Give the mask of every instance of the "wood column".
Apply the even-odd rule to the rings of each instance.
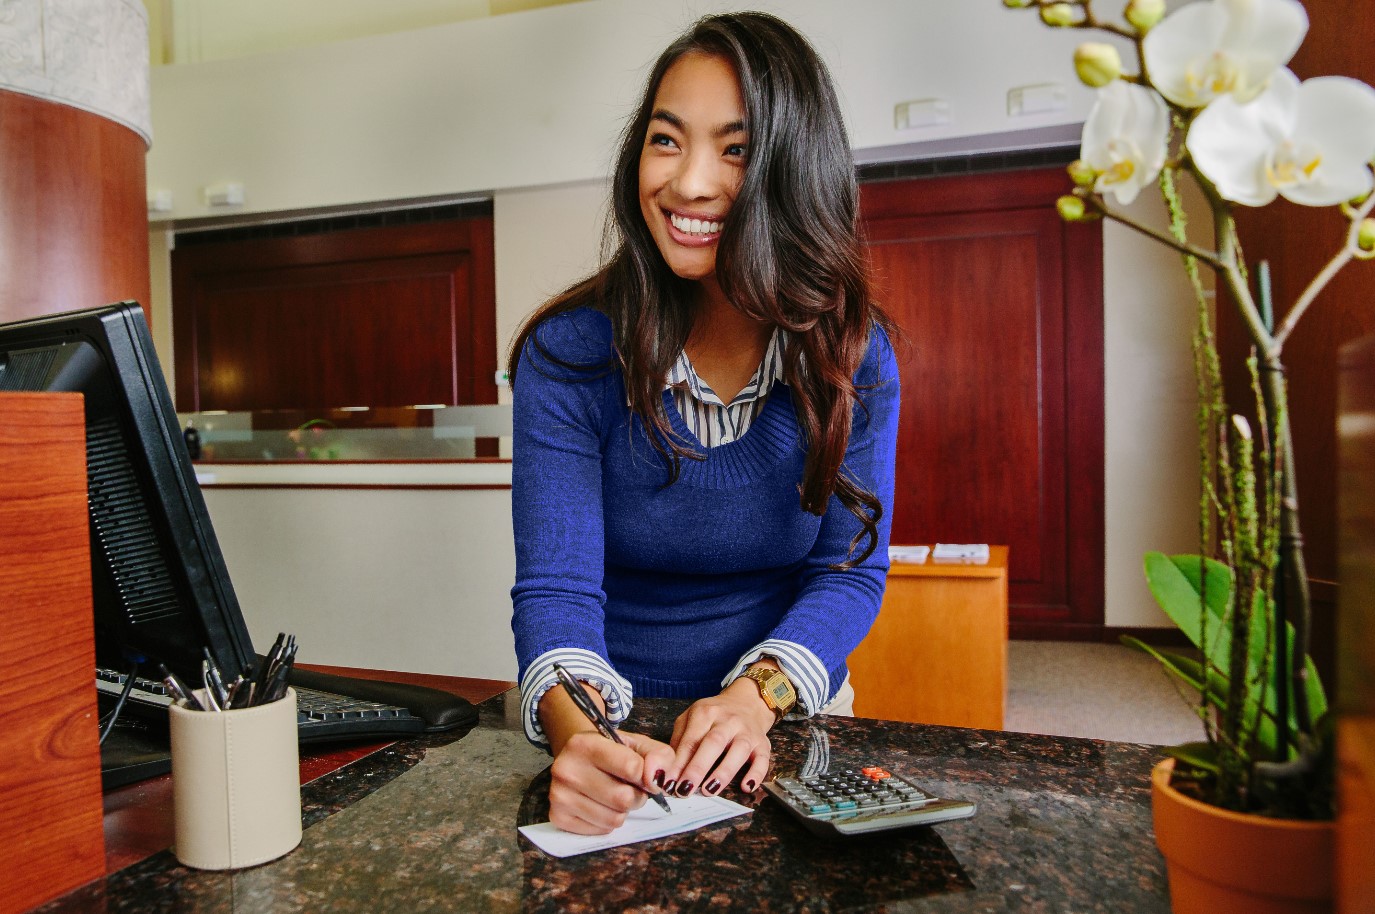
[[[144,139],[127,126],[82,109],[9,90],[0,90],[0,323],[134,298],[148,309],[150,288]]]

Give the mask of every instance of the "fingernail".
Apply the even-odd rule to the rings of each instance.
[[[704,788],[705,793],[714,795],[720,788],[720,782],[714,779],[708,781]]]
[[[677,796],[681,797],[685,797],[691,794],[694,786],[692,782],[688,781],[683,781],[678,787],[676,791]]]
[[[672,793],[676,784],[676,780],[670,779],[663,784],[662,788],[665,793]]]
[[[755,782],[751,779],[752,780],[747,780],[743,783],[742,787],[745,792],[753,792],[755,788]]]
[[[654,783],[662,789],[664,786],[664,780],[665,774],[664,770],[660,769],[655,774],[653,778]]]

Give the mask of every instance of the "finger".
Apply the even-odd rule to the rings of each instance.
[[[643,758],[643,772],[639,782],[646,791],[657,793],[672,779],[676,779],[676,756],[674,751],[669,745],[638,733],[621,733],[623,740]]]
[[[585,797],[615,812],[623,813],[644,804],[644,793],[636,787],[643,774],[643,759],[633,748],[617,744],[593,733],[574,735],[561,750],[552,767],[551,804],[555,787],[565,788]],[[589,821],[597,822],[595,817]]]
[[[726,726],[714,726],[693,747],[690,757],[684,759],[684,750],[687,740],[678,749],[678,759],[682,766],[676,793],[680,796],[687,796],[698,786],[702,784],[706,774],[717,765],[722,755],[738,735]]]
[[[771,761],[771,747],[766,740],[764,746],[756,750],[749,767],[741,778],[740,786],[743,791],[751,793],[758,789],[767,777]]]
[[[724,786],[732,781],[755,753],[757,745],[744,738],[737,738],[730,745],[720,760],[704,777],[702,792],[707,795],[716,795]]]
[[[551,785],[550,796],[550,822],[559,828],[572,833],[588,835],[606,834],[614,830],[624,823],[627,813],[608,808],[565,785]]]

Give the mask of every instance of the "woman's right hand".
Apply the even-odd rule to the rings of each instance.
[[[668,745],[637,733],[617,731],[625,745],[620,745],[591,729],[570,734],[558,751],[553,765],[550,792],[550,821],[565,831],[587,835],[606,834],[623,824],[629,812],[645,803],[648,791],[658,792],[665,768],[674,761],[674,750]]]

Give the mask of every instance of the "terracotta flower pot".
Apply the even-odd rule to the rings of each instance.
[[[1297,821],[1230,812],[1187,797],[1169,786],[1175,760],[1167,758],[1152,771],[1154,828],[1157,843],[1166,860],[1174,914],[1326,914],[1333,911],[1334,823]]]

